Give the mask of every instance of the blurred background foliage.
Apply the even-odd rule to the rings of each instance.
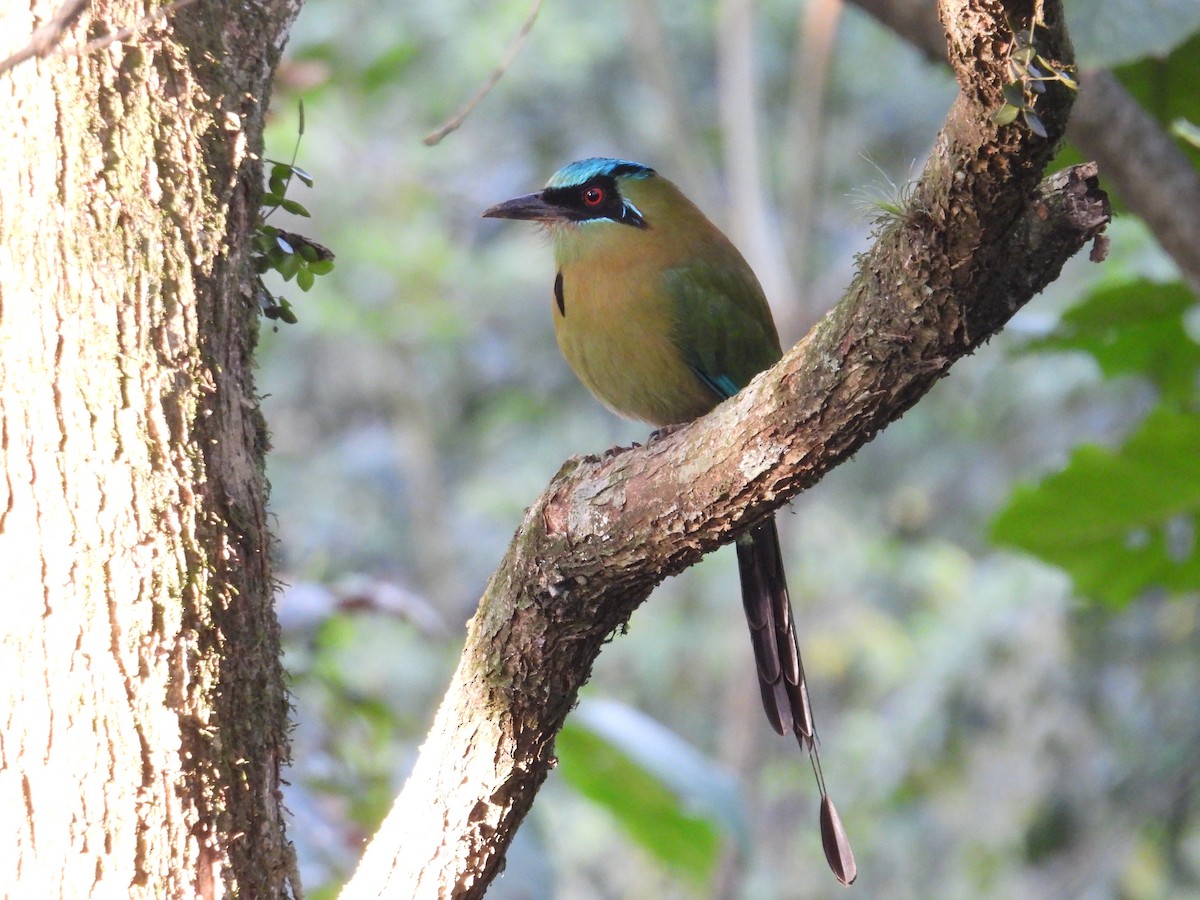
[[[296,725],[287,806],[309,896],[333,897],[404,779],[454,667],[467,619],[522,513],[566,457],[645,438],[645,427],[615,420],[572,377],[552,340],[550,250],[531,227],[479,220],[486,205],[536,188],[565,161],[596,154],[644,160],[680,184],[740,245],[768,290],[785,343],[794,342],[838,297],[880,214],[918,173],[956,88],[948,75],[858,9],[827,0],[547,2],[514,64],[464,125],[433,148],[421,141],[484,82],[531,10],[529,0],[387,4],[365,0],[309,0],[293,32],[273,103],[267,155],[289,160],[302,97],[307,121],[298,161],[316,183],[288,187],[313,218],[274,215],[271,225],[299,232],[337,252],[336,268],[307,292],[264,276],[300,320],[293,326],[264,320],[259,384],[274,440],[269,468]],[[781,523],[829,784],[857,854],[861,897],[1200,897],[1200,738],[1197,514],[1200,509],[1199,320],[1195,298],[1139,218],[1121,215],[1104,265],[1077,260],[1005,330],[855,458],[798,499]],[[796,743],[774,736],[760,709],[732,558],[723,551],[660,588],[605,651],[559,743],[560,765],[543,790],[489,896],[500,898],[823,897],[839,891],[820,854],[817,792]],[[1200,7],[1190,0],[1093,4],[1070,3],[1082,65],[1112,66],[1158,120],[1185,138],[1200,119]]]

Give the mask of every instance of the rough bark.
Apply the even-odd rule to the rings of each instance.
[[[1104,229],[1108,203],[1096,187],[1095,167],[1083,167],[1038,184],[1064,128],[1072,96],[1052,85],[1037,107],[1051,139],[1039,139],[1018,123],[998,128],[989,117],[1000,105],[1012,24],[1027,30],[1034,2],[943,0],[940,7],[961,89],[905,213],[884,228],[846,297],[775,367],[705,418],[649,446],[610,457],[571,459],[528,511],[471,624],[463,656],[414,771],[342,896],[479,897],[503,865],[505,850],[553,763],[553,740],[603,644],[662,579],[692,564],[821,478],[917,401],[955,362],[987,340],[1029,299],[1057,276],[1064,261]],[[1038,43],[1045,54],[1067,64],[1071,57],[1058,2],[1046,0]]]
[[[229,4],[199,0],[123,43],[90,53],[56,52],[18,65],[0,79],[0,321],[0,597],[4,599],[0,691],[0,865],[6,890],[37,897],[278,897],[288,895],[291,860],[282,825],[279,770],[287,755],[287,711],[267,554],[262,457],[266,442],[250,371],[258,318],[247,289],[244,247],[261,181],[258,153],[269,82],[297,2]],[[147,4],[95,2],[60,38],[73,49],[145,17]],[[1,58],[55,14],[56,2],[37,2],[0,8]]]

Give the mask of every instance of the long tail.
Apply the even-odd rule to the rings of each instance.
[[[773,517],[752,528],[736,545],[745,614],[749,625],[763,703],[769,720],[779,735],[795,734],[803,749],[815,749],[814,728],[804,671],[797,644],[776,524]]]
[[[835,875],[846,885],[856,878],[856,866],[851,848],[825,787],[805,675],[796,637],[775,518],[771,517],[753,528],[736,542],[744,610],[748,621],[764,708],[773,727],[781,735],[794,733],[802,749],[808,750],[821,795],[821,829],[826,858]]]

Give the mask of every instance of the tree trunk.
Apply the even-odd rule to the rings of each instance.
[[[262,456],[267,443],[250,372],[258,320],[247,280],[245,238],[256,217],[262,124],[269,82],[298,1],[238,4],[199,0],[141,28],[138,35],[90,52],[71,52],[144,17],[150,5],[98,1],[58,37],[59,48],[0,77],[0,281],[0,596],[3,600],[0,695],[0,867],[6,890],[28,897],[279,897],[288,895],[292,863],[281,817],[280,768],[287,758],[287,707],[272,600]],[[0,7],[3,58],[55,14],[57,2]]]
[[[604,643],[658,583],[750,527],[845,460],[919,399],[957,361],[994,335],[1025,302],[1057,277],[1064,261],[1104,230],[1108,205],[1097,185],[1093,165],[1040,181],[1066,123],[1073,96],[1061,84],[1049,84],[1036,106],[1049,137],[1039,137],[1021,120],[999,126],[991,116],[1003,105],[1015,28],[1028,34],[1037,16],[1037,47],[1048,58],[1069,65],[1071,53],[1057,0],[941,0],[939,7],[960,89],[921,180],[893,221],[881,223],[879,238],[846,296],[779,364],[704,418],[645,447],[613,456],[571,460],[529,509],[469,628],[464,654],[412,774],[344,893],[344,897],[480,897],[503,867],[505,851],[554,761],[554,739]]]

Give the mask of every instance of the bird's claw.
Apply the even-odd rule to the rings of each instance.
[[[650,435],[646,444],[652,443],[669,436],[682,428],[687,423],[678,423],[667,425],[654,430]]]
[[[640,447],[640,443],[634,442],[628,447],[617,445],[611,447],[602,454],[602,460],[606,461],[626,452]]]

